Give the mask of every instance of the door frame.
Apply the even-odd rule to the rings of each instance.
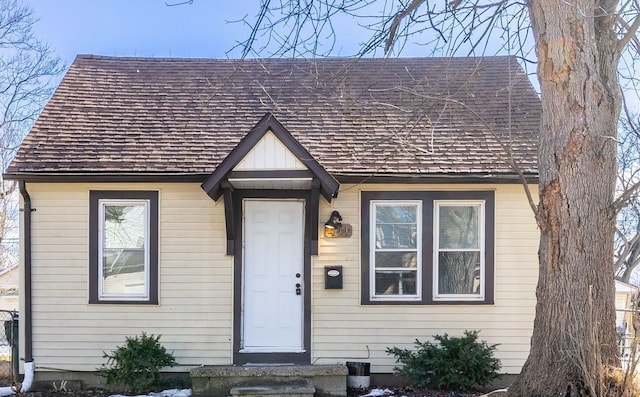
[[[242,244],[234,244],[233,299],[233,364],[240,365],[250,363],[261,364],[310,364],[311,352],[311,252],[311,214],[319,208],[313,208],[311,191],[303,190],[236,190],[233,196],[234,226],[237,233],[237,241],[243,241],[243,199],[281,200],[292,199],[300,199],[304,200],[303,275],[303,352],[260,353],[256,352],[240,353],[242,333],[242,314],[243,282],[243,249]]]

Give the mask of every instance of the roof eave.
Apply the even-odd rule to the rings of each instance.
[[[97,173],[92,172],[18,172],[14,173],[4,173],[3,178],[7,180],[18,180],[29,182],[71,183],[78,182],[172,182],[202,183],[212,175],[208,173],[153,173],[131,172]],[[520,183],[523,179],[517,174],[492,174],[488,173],[446,174],[442,173],[434,174],[391,173],[381,174],[346,172],[331,172],[332,176],[340,183],[449,183],[453,182],[460,183]],[[538,174],[528,173],[523,175],[527,183],[538,183]]]
[[[211,173],[155,173],[133,172],[66,172],[26,172],[4,173],[3,178],[7,180],[12,180],[30,182],[72,183],[77,182],[132,182],[136,183],[145,182],[193,182],[202,183]]]
[[[388,173],[380,174],[340,172],[333,172],[332,175],[341,183],[369,183],[373,184],[390,183],[403,183],[407,184],[432,183],[467,183],[474,184],[481,183],[512,184],[522,183],[523,179],[528,183],[538,183],[539,177],[537,173],[525,173],[521,176],[515,173],[427,173]]]

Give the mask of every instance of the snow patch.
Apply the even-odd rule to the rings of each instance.
[[[374,389],[370,390],[368,394],[363,395],[360,397],[373,397],[390,396],[394,396],[394,392],[387,388],[385,389]]]
[[[111,395],[108,397],[189,397],[193,394],[191,389],[169,389],[159,392],[155,393],[151,393],[144,395],[140,395],[132,396],[117,394]]]

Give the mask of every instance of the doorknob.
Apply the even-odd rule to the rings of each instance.
[[[301,295],[301,285],[302,284],[298,283],[296,285],[296,295]]]

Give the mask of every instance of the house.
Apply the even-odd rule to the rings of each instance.
[[[636,324],[638,320],[634,320],[635,315],[638,311],[637,302],[639,287],[616,279],[615,282],[615,297],[616,319],[616,330],[623,360],[626,361],[633,355],[631,349],[636,339]]]
[[[17,264],[16,264],[0,272],[0,312],[9,312],[18,311],[18,298],[19,276],[19,269]],[[1,318],[6,317],[6,314],[0,317]]]
[[[527,357],[534,316],[539,234],[523,188],[523,177],[536,197],[539,98],[514,57],[297,60],[293,59],[230,60],[129,58],[78,55],[4,175],[19,182],[23,205],[22,220],[21,357],[36,363],[36,379],[86,375],[103,363],[102,353],[122,344],[125,338],[143,332],[163,335],[161,341],[176,356],[181,373],[202,366],[293,364],[317,366],[355,361],[370,362],[373,375],[393,373],[394,359],[384,352],[388,346],[406,346],[436,334],[460,335],[467,329],[481,330],[481,338],[500,345],[497,352],[504,373],[518,373]]]

